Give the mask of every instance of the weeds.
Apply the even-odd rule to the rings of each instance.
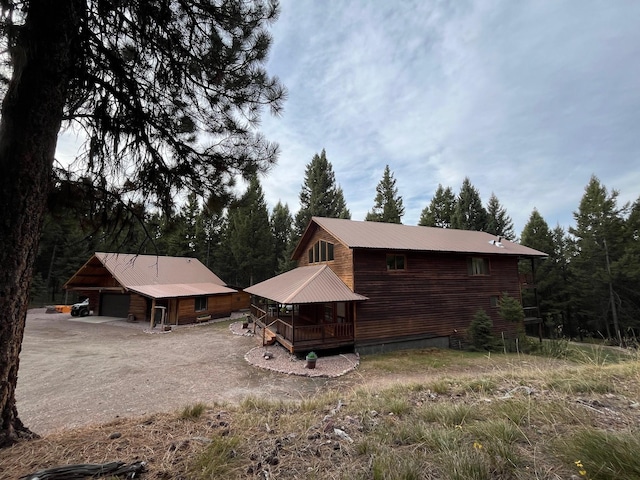
[[[196,478],[237,478],[243,471],[243,464],[237,450],[242,443],[241,437],[233,436],[216,438],[194,461],[192,467],[192,472]]]
[[[180,418],[184,420],[194,420],[199,418],[207,409],[207,405],[199,402],[193,405],[184,407],[180,414]]]
[[[640,440],[636,434],[629,432],[613,432],[594,429],[579,429],[570,436],[563,438],[557,442],[558,449],[568,463],[572,462],[580,475],[584,478],[588,478],[592,480],[607,480],[636,479],[640,478],[640,458],[637,453],[640,449]]]
[[[27,469],[35,471],[37,457],[46,456],[46,464],[98,463],[118,452],[120,456],[148,461],[151,478],[204,478],[353,479],[479,480],[499,478],[548,480],[575,477],[596,480],[640,478],[640,436],[640,410],[635,403],[640,396],[640,364],[636,361],[616,363],[596,351],[580,361],[543,360],[538,357],[464,354],[456,352],[434,352],[438,361],[448,365],[445,374],[419,382],[411,369],[408,383],[399,383],[397,374],[389,375],[390,389],[373,382],[365,387],[332,388],[291,402],[270,401],[267,396],[249,397],[222,410],[198,402],[166,418],[159,415],[147,420],[133,419],[84,431],[73,431],[22,444],[6,451],[0,459],[0,478],[19,478]],[[376,377],[399,358],[412,368],[429,362],[426,353],[411,361],[406,353],[375,359],[376,367],[363,366]],[[117,429],[121,437],[105,442],[106,433]],[[470,358],[482,367],[474,370]],[[462,366],[457,372],[456,361]]]

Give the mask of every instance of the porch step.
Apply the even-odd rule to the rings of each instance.
[[[273,345],[276,341],[276,333],[275,333],[268,328],[266,328],[265,331],[264,340],[264,344],[267,345]]]

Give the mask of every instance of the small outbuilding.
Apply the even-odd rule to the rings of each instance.
[[[195,258],[96,252],[64,285],[64,289],[77,292],[80,296],[88,298],[91,310],[97,315],[118,317],[138,321],[149,321],[152,326],[158,322],[173,325],[193,323],[228,316],[234,311],[249,308],[249,295],[229,287],[214,273]]]

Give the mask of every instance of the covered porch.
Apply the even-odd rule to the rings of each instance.
[[[339,303],[292,305],[285,306],[291,309],[280,314],[280,309],[272,308],[273,315],[268,313],[269,307],[265,308],[255,304],[251,304],[251,313],[255,327],[260,329],[264,345],[277,341],[292,353],[344,347],[354,345],[354,329],[353,314],[342,317],[333,315],[339,310],[353,309],[353,305],[340,302]],[[315,314],[319,311],[324,312],[325,316],[319,319]],[[301,315],[300,311],[308,313]]]
[[[325,265],[298,268],[244,290],[253,295],[251,314],[255,327],[262,336],[264,345],[278,342],[292,353],[325,350],[350,346],[355,344],[356,302],[368,299],[351,291],[333,271]]]

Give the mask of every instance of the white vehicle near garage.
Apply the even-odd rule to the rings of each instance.
[[[79,303],[74,304],[71,308],[71,312],[70,312],[72,316],[77,316],[84,317],[90,315],[89,299],[87,298]]]

